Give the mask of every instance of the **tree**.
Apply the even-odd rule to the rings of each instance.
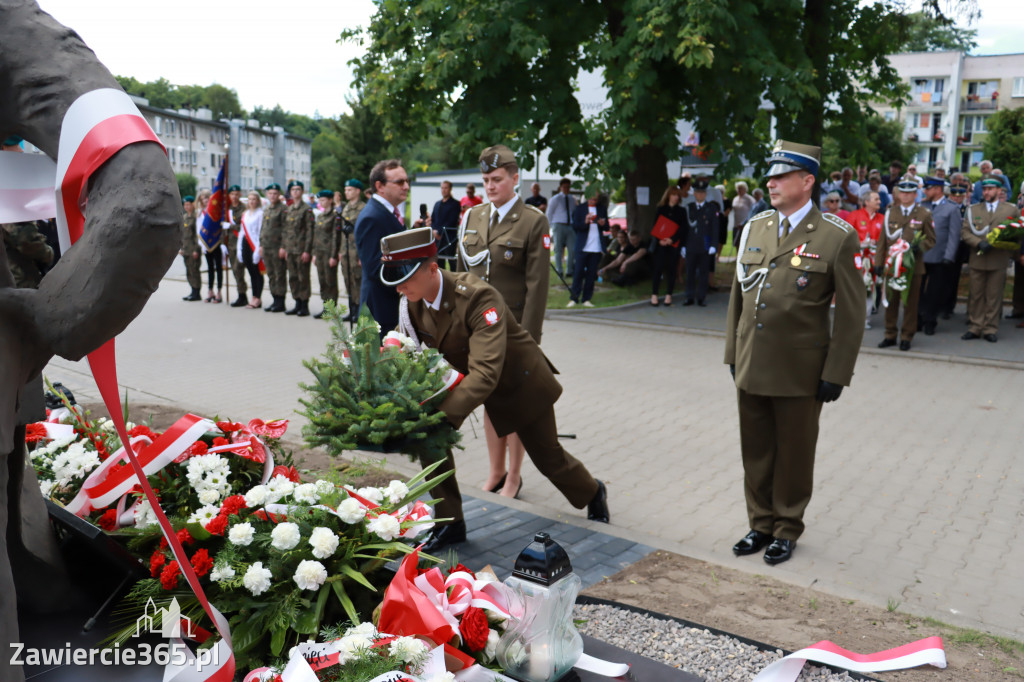
[[[215,83],[204,89],[201,104],[212,111],[214,120],[224,119],[245,118],[245,112],[241,107],[236,91]]]
[[[907,38],[900,51],[911,52],[940,51],[959,51],[968,53],[977,47],[977,30],[958,27],[945,18],[928,14],[924,12],[916,12],[908,15]]]
[[[181,172],[177,172],[175,175],[181,197],[185,197],[187,195],[195,196],[198,182],[197,178],[189,173]]]
[[[827,127],[823,143],[821,168],[827,172],[847,166],[855,167],[861,165],[871,168],[885,169],[892,160],[899,160],[906,164],[917,154],[918,145],[903,138],[903,125],[898,121],[887,121],[881,116],[873,112],[865,118],[865,132],[863,137],[857,139],[852,146],[844,146],[834,134],[833,126]]]
[[[1024,108],[1004,109],[987,118],[986,125],[989,132],[984,142],[984,156],[993,162],[994,167],[1000,169],[1014,182],[1019,183],[1024,181]],[[1013,202],[1015,197],[1011,194],[1008,199]],[[1018,191],[1019,185],[1013,189]]]
[[[347,179],[354,178],[366,183],[371,167],[380,160],[398,155],[399,148],[395,142],[388,140],[376,116],[361,102],[350,100],[351,113],[340,116],[337,121],[327,120],[322,122],[324,129],[314,140],[312,146],[312,173],[314,185],[339,190]]]

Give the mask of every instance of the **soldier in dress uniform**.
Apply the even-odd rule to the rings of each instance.
[[[913,274],[908,283],[909,288],[902,326],[898,325],[899,312],[902,296],[900,291],[893,290],[886,285],[887,291],[883,292],[886,297],[887,306],[885,312],[885,336],[877,347],[884,348],[896,345],[899,334],[899,350],[908,351],[918,327],[918,309],[925,269],[923,254],[934,246],[936,241],[931,212],[926,208],[916,203],[919,186],[916,180],[906,176],[896,184],[894,201],[887,209],[875,257],[875,273],[880,276],[884,274],[889,249],[901,239],[911,246],[922,232],[924,241],[913,247],[916,262]]]
[[[497,290],[473,275],[439,270],[437,263],[437,246],[430,228],[417,228],[384,237],[381,241],[382,258],[381,281],[401,293],[399,330],[429,347],[436,348],[453,367],[466,376],[451,391],[440,408],[456,429],[478,405],[484,404],[499,435],[517,432],[534,464],[576,508],[588,507],[588,519],[609,522],[606,487],[589,473],[584,465],[564,450],[558,441],[553,405],[563,390],[554,377],[554,370],[529,332],[520,326]],[[423,550],[430,554],[445,546],[466,540],[459,489],[453,475],[440,484],[432,493],[444,499],[436,506],[438,516],[455,518],[452,523],[436,528]],[[446,469],[454,469],[454,460],[449,450]]]
[[[744,485],[750,532],[732,547],[737,556],[752,554],[767,546],[763,560],[772,565],[789,559],[804,528],[802,516],[812,494],[814,461],[821,404],[835,400],[851,380],[865,325],[864,284],[853,259],[860,249],[857,232],[834,214],[822,214],[811,200],[820,161],[820,148],[779,140],[769,160],[768,189],[774,208],[751,217],[740,239],[738,261],[729,303],[725,356],[737,388]],[[835,301],[834,324],[829,314],[833,297]]]
[[[925,254],[923,261],[926,270],[921,299],[921,317],[923,329],[926,335],[933,335],[936,330],[940,309],[948,297],[949,286],[956,286],[952,281],[952,273],[959,244],[962,224],[962,216],[957,205],[945,198],[946,182],[943,178],[929,176],[924,179],[925,190],[927,201],[922,204],[931,212],[936,241],[936,245]]]
[[[998,193],[1003,184],[999,177],[990,175],[982,179],[982,201],[969,206],[964,217],[961,233],[962,240],[970,250],[969,265],[968,329],[961,338],[967,340],[982,338],[993,343],[998,341],[997,332],[1002,310],[1002,303],[1007,269],[1013,252],[995,248],[986,240],[989,231],[1007,219],[1020,217],[1020,211],[1013,203],[998,201]]]
[[[183,298],[184,301],[197,301],[201,300],[200,290],[202,285],[200,264],[201,254],[198,238],[195,209],[194,205],[195,197],[187,194],[183,199],[183,222],[181,254],[186,268],[187,281],[191,289],[191,293]]]
[[[321,213],[315,217],[313,248],[313,260],[317,269],[320,293],[323,303],[331,302],[336,304],[338,296],[338,256],[340,248],[340,217],[334,209],[334,190],[324,189],[317,194]],[[323,311],[313,316],[320,320],[323,316]]]
[[[242,216],[246,209],[246,205],[240,201],[241,189],[239,185],[230,185],[228,189],[228,213],[225,219],[232,224],[224,232],[225,241],[228,251],[228,261],[238,292],[238,298],[231,303],[231,307],[243,307],[249,303],[247,296],[248,289],[245,277],[246,270],[244,265],[237,256],[239,237],[242,233],[241,222]]]
[[[518,165],[514,154],[506,145],[494,145],[483,150],[479,158],[485,192],[490,202],[471,208],[464,215],[459,234],[458,270],[470,272],[491,285],[500,293],[515,319],[533,338],[536,343],[540,343],[549,287],[551,238],[547,216],[536,208],[523,202],[516,192],[519,180]],[[513,434],[506,439],[497,436],[486,411],[484,425],[491,465],[489,477],[483,488],[515,497],[521,488],[520,469],[524,454],[523,446]],[[506,448],[508,452],[508,466],[506,470]]]
[[[359,215],[366,205],[362,198],[363,185],[358,179],[350,179],[345,184],[344,193],[347,201],[341,209],[342,225],[341,246],[339,252],[339,261],[342,271],[343,281],[348,299],[348,312],[342,321],[355,321],[359,305],[362,270],[354,237],[354,228]]]
[[[706,306],[705,299],[709,283],[710,263],[716,252],[720,223],[718,203],[707,200],[708,183],[707,179],[697,179],[692,183],[693,199],[686,207],[689,225],[686,231],[685,250],[686,272],[686,298],[683,305],[689,306],[695,303],[702,307]]]
[[[287,266],[284,247],[284,215],[286,206],[282,200],[281,185],[272,183],[265,188],[268,204],[264,210],[260,239],[269,288],[273,301],[265,310],[273,313],[284,312],[287,289]]]
[[[284,248],[287,265],[289,284],[295,305],[284,314],[304,317],[309,315],[308,302],[311,294],[310,277],[310,269],[313,245],[314,227],[313,211],[303,200],[304,184],[299,181],[291,181],[287,187],[293,203],[284,210]]]

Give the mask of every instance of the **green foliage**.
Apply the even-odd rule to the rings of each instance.
[[[242,118],[246,115],[239,102],[237,93],[232,89],[215,83],[209,86],[187,85],[175,85],[162,77],[154,81],[143,83],[133,77],[115,76],[122,88],[130,94],[146,98],[153,107],[176,110],[182,108],[196,109],[202,107],[210,108],[216,121],[222,118]]]
[[[323,357],[302,362],[315,378],[314,383],[299,385],[310,397],[300,400],[305,409],[301,412],[310,422],[303,427],[303,436],[311,447],[324,446],[332,456],[354,449],[402,452],[425,463],[443,459],[448,450],[458,445],[460,433],[452,428],[438,408],[445,398],[443,388],[445,363],[436,350],[429,349],[416,353],[380,346],[379,327],[366,312],[360,317],[353,332],[348,333],[336,307],[328,303],[324,315],[330,321],[331,338]]]
[[[286,111],[278,104],[272,110],[257,105],[252,112],[252,118],[258,120],[264,125],[281,126],[285,131],[313,139],[325,129],[325,119],[311,117]]]
[[[984,140],[984,150],[985,158],[990,159],[994,165],[1008,175],[1012,182],[1024,182],[1024,108],[1000,110],[987,119],[986,123],[989,133]],[[1013,201],[1015,197],[1011,194],[1008,200]],[[1019,185],[1011,189],[1019,191]]]
[[[179,172],[174,174],[175,175],[180,194],[183,198],[186,195],[195,195],[198,181],[197,178],[189,173]]]
[[[960,28],[944,17],[931,15],[924,12],[915,12],[906,15],[908,22],[906,28],[907,36],[899,51],[909,52],[942,51],[954,50],[969,53],[977,47],[977,29]]]
[[[826,173],[847,166],[855,167],[860,165],[885,171],[892,160],[900,160],[906,165],[917,153],[918,145],[911,141],[903,139],[903,127],[899,121],[887,121],[881,116],[873,112],[867,115],[863,123],[864,132],[862,137],[852,138],[834,124],[827,127],[823,144],[821,169]]]

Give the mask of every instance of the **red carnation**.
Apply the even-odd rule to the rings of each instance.
[[[228,516],[222,513],[220,513],[212,519],[205,527],[208,532],[214,535],[222,536],[228,526]]]
[[[218,428],[225,433],[229,433],[243,429],[244,425],[238,422],[218,421],[216,424]]]
[[[100,528],[106,531],[112,531],[117,529],[117,513],[115,509],[109,509],[99,517],[97,524]]]
[[[137,425],[128,431],[129,437],[146,436],[151,440],[155,440],[158,434],[155,433],[152,429],[145,425]]]
[[[185,527],[177,532],[177,538],[180,544],[185,545],[190,544],[194,542],[194,538]]]
[[[237,514],[242,509],[246,508],[245,498],[241,495],[234,495],[226,498],[222,504],[220,515],[228,516]]]
[[[207,574],[213,567],[213,561],[210,557],[206,549],[200,549],[191,557],[191,563],[197,575],[201,577]]]
[[[207,445],[204,441],[200,440],[193,444],[181,454],[173,460],[174,463],[179,464],[192,457],[206,454],[208,449]]]
[[[162,549],[167,549],[169,546],[168,542],[166,538],[167,537],[161,537],[159,544],[159,548]]]
[[[284,476],[294,483],[300,483],[301,481],[300,475],[295,467],[287,467],[283,465],[278,465],[273,469],[271,478],[275,477],[279,475]]]
[[[218,436],[213,439],[212,443],[213,447],[218,447],[231,444],[227,438]]]
[[[155,578],[159,575],[166,562],[166,556],[161,551],[157,550],[152,554],[150,561],[150,566],[151,576]]]
[[[273,438],[279,438],[285,434],[288,424],[288,419],[281,419],[268,422],[258,419],[254,419],[249,422],[248,427],[249,431],[257,435]]]
[[[471,652],[481,651],[486,645],[489,632],[487,617],[484,611],[476,607],[469,606],[460,621],[459,630],[466,648]]]
[[[47,434],[46,427],[41,423],[33,423],[26,426],[26,443],[35,443],[48,437]]]
[[[177,561],[170,561],[163,569],[160,575],[160,580],[161,584],[165,590],[170,590],[177,587],[178,577],[180,573],[180,569]]]
[[[476,579],[475,574],[469,569],[462,564],[458,563],[450,569],[449,568],[448,574],[450,575],[456,572],[463,572],[467,573]]]

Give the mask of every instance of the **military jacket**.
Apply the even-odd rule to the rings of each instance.
[[[908,216],[904,216],[901,206],[890,205],[887,210],[879,237],[877,251],[875,257],[875,267],[885,265],[889,248],[900,238],[911,244],[919,232],[924,232],[923,240],[920,244],[920,253],[917,258],[918,263],[915,267],[914,277],[923,277],[925,270],[921,255],[936,245],[936,237],[931,212],[919,204],[915,204],[911,210]]]
[[[1009,260],[1014,252],[994,248],[983,254],[978,254],[978,247],[982,240],[986,238],[991,228],[997,226],[1008,218],[1020,217],[1020,212],[1015,205],[1008,202],[999,202],[994,212],[989,214],[986,203],[982,202],[968,207],[965,213],[961,233],[962,240],[970,250],[968,265],[973,269],[982,270],[997,270],[1006,268]]]
[[[194,211],[192,214],[187,213],[183,213],[182,242],[181,250],[185,256],[190,257],[196,252],[200,250],[197,228],[197,219]]]
[[[684,244],[687,256],[705,253],[709,252],[710,247],[718,245],[718,235],[720,222],[718,204],[706,199],[699,210],[695,202],[688,204],[685,208],[689,224],[686,228]]]
[[[314,238],[313,249],[315,253],[325,255],[329,258],[335,258],[340,251],[340,232],[337,228],[337,212],[332,208],[315,217],[314,224]]]
[[[283,201],[276,204],[268,204],[264,210],[260,234],[260,244],[265,254],[274,253],[276,258],[276,252],[283,246],[284,216],[286,206]]]
[[[341,214],[344,221],[348,224],[354,227],[359,214],[366,205],[364,201],[359,200],[354,203],[348,202],[343,206]]]
[[[748,221],[740,240],[736,276],[732,285],[727,321],[725,363],[735,365],[735,379],[737,387],[752,394],[771,396],[815,396],[820,380],[842,385],[850,384],[863,333],[866,314],[863,283],[853,260],[861,247],[854,227],[832,214],[823,214],[813,205],[806,217],[779,241],[780,214],[774,209],[757,214]],[[829,315],[833,296],[835,300],[834,324]]]
[[[301,255],[301,253],[312,253],[314,233],[314,218],[312,209],[301,200],[287,207],[284,212],[284,247],[289,255]]]
[[[550,273],[550,230],[547,218],[542,212],[517,197],[513,206],[494,229],[490,228],[491,204],[487,203],[471,208],[460,231],[459,270],[469,272],[489,283],[501,294],[515,318],[539,344],[546,310]],[[469,265],[464,257],[473,259],[485,251],[490,255],[475,265]]]
[[[230,253],[235,254],[237,247],[237,242],[240,236],[244,238],[241,226],[242,217],[247,207],[245,203],[241,201],[235,206],[228,205],[226,217],[230,219],[231,227],[224,231],[224,238]]]
[[[404,299],[401,305],[408,308],[410,321],[420,342],[438,350],[451,365],[466,376],[441,405],[441,409],[457,428],[478,405],[484,404],[499,436],[504,436],[530,424],[554,404],[563,389],[554,377],[554,369],[530,334],[518,324],[500,295],[494,288],[471,274],[439,271],[443,280],[439,311],[433,311],[422,301],[410,303]]]
[[[17,288],[38,288],[46,268],[53,260],[54,254],[52,248],[47,244],[45,235],[41,233],[34,221],[0,224],[8,265]]]

